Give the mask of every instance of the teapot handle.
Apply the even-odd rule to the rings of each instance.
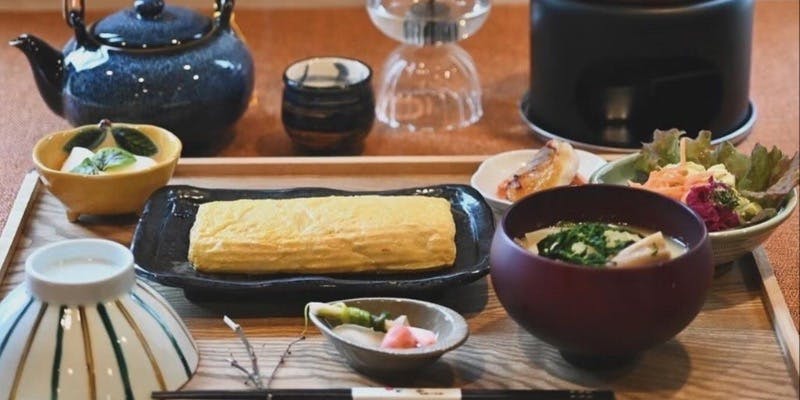
[[[85,45],[89,43],[88,36],[84,20],[85,12],[85,0],[63,0],[63,16],[68,26],[74,29],[76,42],[80,45]]]
[[[232,15],[235,4],[235,0],[215,0],[215,6],[217,14],[217,18],[220,26],[224,28],[229,28]]]

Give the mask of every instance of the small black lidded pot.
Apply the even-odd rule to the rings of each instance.
[[[297,147],[302,151],[316,154],[335,154],[360,153],[363,149],[363,143],[373,124],[374,118],[374,96],[371,84],[372,71],[369,66],[358,60],[342,57],[314,57],[295,62],[286,69],[283,76],[284,86],[281,117],[285,130]]]

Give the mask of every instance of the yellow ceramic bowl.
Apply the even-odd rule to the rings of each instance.
[[[52,133],[39,140],[34,147],[32,156],[41,180],[51,193],[61,201],[66,208],[67,218],[74,223],[82,215],[109,215],[133,213],[139,212],[147,199],[154,191],[168,182],[179,159],[182,147],[180,140],[170,132],[162,128],[150,125],[138,125],[115,123],[113,125],[137,129],[151,139],[158,149],[157,153],[150,157],[157,163],[147,169],[103,175],[85,175],[59,171],[68,155],[63,149],[65,143],[84,127]],[[107,135],[106,139],[94,150],[115,145],[112,135]]]

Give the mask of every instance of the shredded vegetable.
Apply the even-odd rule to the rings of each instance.
[[[656,192],[679,201],[682,201],[691,188],[697,185],[706,183],[712,175],[707,172],[692,172],[687,169],[685,165],[681,164],[676,166],[668,167],[652,171],[648,179],[644,184],[640,184],[633,182],[629,182],[630,186],[642,188]]]

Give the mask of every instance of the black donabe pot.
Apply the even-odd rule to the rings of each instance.
[[[569,140],[590,145],[623,148],[638,148],[642,141],[650,141],[654,129],[681,128],[693,136],[701,129],[712,130],[715,139],[728,135],[745,125],[753,115],[749,102],[749,84],[753,0],[531,0],[531,40],[530,91],[523,111],[526,118],[539,129]]]

